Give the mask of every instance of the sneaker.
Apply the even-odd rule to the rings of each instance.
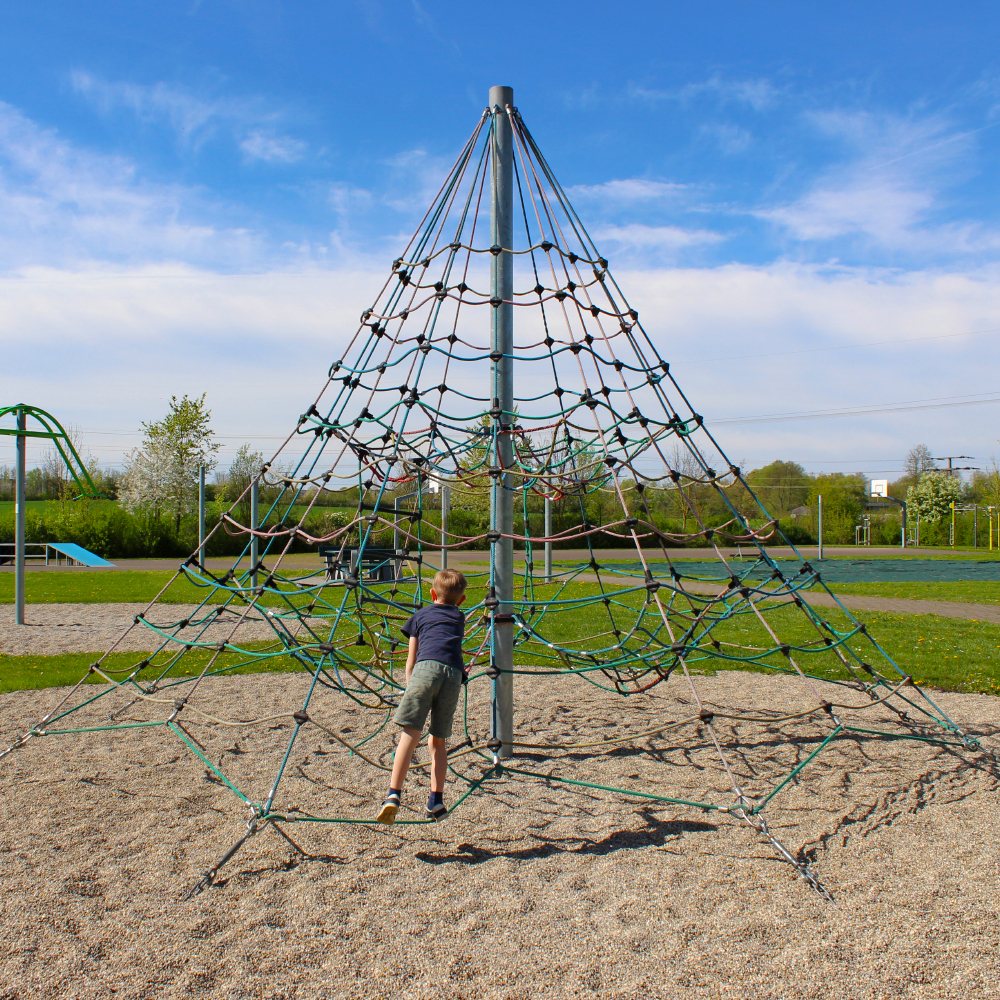
[[[427,818],[437,821],[444,818],[449,813],[443,802],[431,803],[429,800],[426,812]]]
[[[393,824],[400,805],[400,794],[390,791],[387,795],[379,812],[376,818],[377,822],[385,824]]]

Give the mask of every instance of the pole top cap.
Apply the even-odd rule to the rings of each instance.
[[[513,105],[513,88],[508,86],[492,86],[489,92],[489,106],[491,109],[498,106],[502,108],[508,105]]]

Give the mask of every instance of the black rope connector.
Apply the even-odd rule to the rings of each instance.
[[[874,671],[872,667],[868,664],[864,662],[861,663],[861,668],[867,673],[871,676],[874,676]]]
[[[604,460],[607,465],[612,468],[618,463],[618,459],[614,456],[608,455]]]
[[[494,737],[488,741],[486,745],[489,750],[494,753],[498,751],[502,748],[502,741]]]
[[[628,529],[634,529],[638,527],[639,523],[638,518],[629,516],[625,520],[625,527]]]
[[[175,711],[181,711],[184,707],[186,703],[186,699],[174,699],[174,707]]]
[[[699,713],[699,719],[703,722],[707,724],[711,723],[714,718],[714,713],[706,709],[702,709]]]
[[[489,300],[490,305],[495,308],[498,308],[503,302],[502,298],[496,296],[492,296]]]
[[[488,471],[490,477],[494,479],[498,479],[502,475],[503,471],[499,466],[491,466]]]
[[[911,675],[906,675],[902,682],[903,686],[915,686],[915,682]]]
[[[495,587],[491,586],[488,597],[484,601],[484,607],[490,610],[492,610],[499,606],[499,601],[496,596]]]
[[[499,362],[503,357],[503,352],[496,350],[490,352],[489,359],[494,362]]]
[[[333,652],[335,647],[332,643],[320,643],[317,648],[323,654],[329,654]]]
[[[683,655],[686,651],[686,644],[683,642],[673,642],[670,648],[672,653],[678,655]]]
[[[786,644],[782,644],[780,647],[780,652],[786,657],[790,657],[790,646]]]
[[[489,251],[492,255],[497,256],[502,252],[503,248],[497,244],[493,244],[489,249]]]
[[[486,671],[486,675],[492,679],[496,679],[501,675],[501,671],[495,666],[491,665]]]
[[[496,529],[491,529],[486,534],[486,540],[491,544],[495,544],[501,540],[501,532]]]
[[[540,249],[544,252],[549,252],[554,248],[554,244],[547,240],[544,240],[540,245]]]
[[[224,652],[226,649],[226,641],[219,641],[216,645],[217,652]]]
[[[149,666],[150,662],[148,659],[144,659],[137,664],[135,670],[142,670]],[[92,667],[97,665],[95,663]]]
[[[833,705],[828,701],[820,701],[820,708],[825,712],[831,716],[833,712]]]
[[[309,721],[309,715],[303,710],[299,710],[293,713],[292,718],[298,725],[302,725]]]
[[[348,590],[352,590],[357,587],[359,582],[357,576],[349,575],[344,578],[344,583]]]

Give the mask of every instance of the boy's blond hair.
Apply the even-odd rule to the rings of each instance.
[[[451,569],[441,569],[435,575],[431,585],[440,601],[453,605],[465,592],[467,585],[467,580],[461,572]]]

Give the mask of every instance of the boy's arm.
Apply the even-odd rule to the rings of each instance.
[[[405,680],[408,685],[416,661],[418,646],[418,638],[412,635],[409,640],[408,652],[405,670]]]

